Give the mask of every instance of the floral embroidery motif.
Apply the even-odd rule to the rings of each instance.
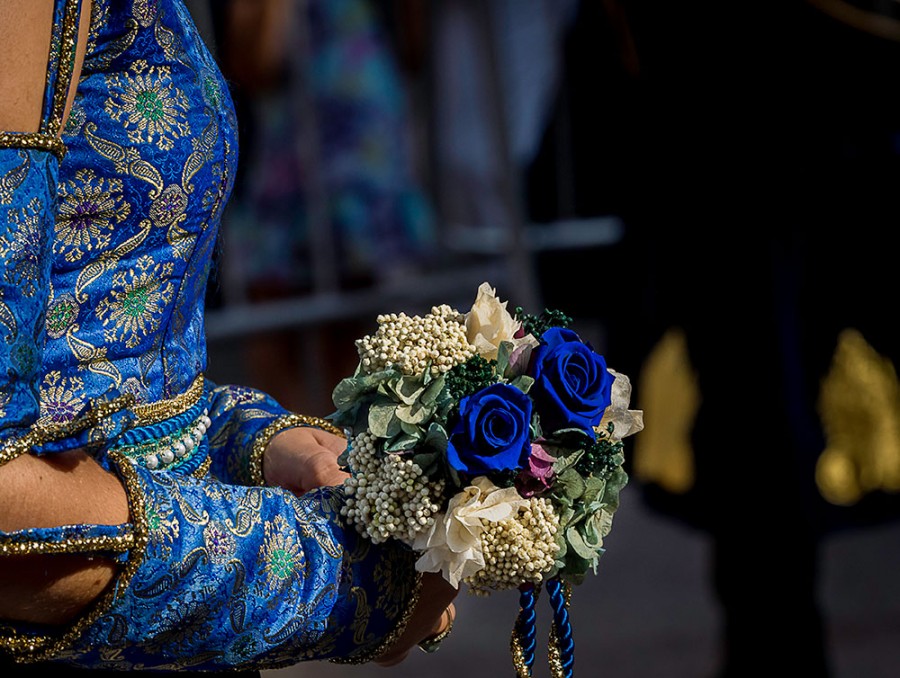
[[[268,523],[264,525],[265,537],[260,549],[259,560],[264,572],[266,586],[272,592],[276,593],[290,586],[295,578],[301,574],[306,564],[305,556],[296,539],[292,536],[293,532],[282,516],[276,516],[274,523]]]
[[[33,297],[37,290],[36,284],[40,274],[45,239],[41,229],[41,216],[43,207],[41,201],[35,197],[25,207],[9,209],[8,214],[9,227],[13,227],[10,234],[0,237],[0,256],[7,261],[4,270],[4,278],[8,284],[17,286],[24,297]]]
[[[57,425],[72,421],[84,407],[85,401],[81,394],[83,394],[83,380],[78,376],[64,377],[59,371],[54,371],[45,375],[40,390],[40,409],[42,421]]]
[[[190,133],[190,127],[186,117],[188,102],[183,93],[173,85],[169,66],[149,66],[145,60],[136,60],[131,68],[131,74],[118,74],[107,76],[107,84],[110,90],[110,96],[105,103],[105,111],[115,120],[123,124],[131,141],[135,143],[155,144],[161,151],[172,150],[175,140]]]
[[[153,548],[158,549],[159,557],[168,558],[171,553],[171,544],[179,537],[180,527],[171,505],[167,503],[152,501],[145,506],[145,515],[149,532],[150,542]]]
[[[74,296],[68,293],[64,293],[50,303],[48,307],[45,319],[47,337],[51,339],[56,339],[63,336],[74,326],[78,316],[79,310],[79,305]]]
[[[174,286],[170,280],[173,268],[171,263],[155,264],[150,256],[143,256],[137,261],[136,268],[118,272],[113,275],[111,294],[99,302],[96,313],[106,329],[103,334],[108,342],[124,340],[126,347],[135,348],[145,336],[157,329],[165,308],[174,290]]]
[[[158,226],[164,226],[182,221],[185,217],[185,212],[188,202],[187,197],[180,186],[174,184],[165,188],[159,197],[154,200],[150,208],[149,214],[152,221]]]
[[[218,522],[212,521],[204,528],[203,535],[205,546],[211,561],[217,563],[224,563],[231,559],[236,550],[236,545],[234,537],[225,529]]]
[[[132,7],[132,14],[142,27],[148,27],[153,24],[157,17],[159,8],[156,0],[134,0]]]
[[[123,222],[131,212],[130,204],[122,198],[122,180],[98,178],[91,169],[83,169],[76,172],[74,179],[61,184],[59,212],[55,228],[56,237],[53,248],[62,251],[67,261],[72,262],[80,260],[85,251],[105,249],[109,244],[113,225]]]

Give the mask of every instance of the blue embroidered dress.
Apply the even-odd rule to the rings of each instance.
[[[419,592],[410,554],[390,546],[372,546],[339,522],[341,492],[323,489],[297,498],[287,491],[261,486],[261,455],[271,437],[284,428],[311,424],[308,418],[287,412],[265,394],[246,388],[215,385],[206,379],[203,301],[217,228],[233,182],[236,156],[235,119],[227,88],[181,0],[94,0],[83,69],[65,130],[58,138],[73,68],[81,0],[57,0],[42,124],[38,134],[0,133],[0,465],[22,454],[46,455],[81,447],[121,478],[128,494],[131,522],[116,526],[78,525],[0,534],[0,558],[18,554],[91,553],[115,557],[121,566],[113,587],[67,628],[39,628],[0,620],[0,652],[19,662],[48,661],[105,669],[181,669],[275,668],[304,660],[368,661],[401,630]]]

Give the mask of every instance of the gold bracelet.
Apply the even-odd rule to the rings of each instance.
[[[448,623],[446,628],[440,632],[423,640],[418,643],[418,647],[425,653],[433,653],[438,650],[443,640],[447,638],[452,631],[454,623],[454,616],[449,607],[444,611],[448,616]]]
[[[252,484],[259,486],[266,485],[263,470],[263,459],[265,451],[272,438],[285,429],[301,427],[313,427],[344,437],[344,432],[329,421],[316,417],[299,414],[290,414],[278,418],[267,426],[257,437],[254,441],[249,460],[249,473]]]

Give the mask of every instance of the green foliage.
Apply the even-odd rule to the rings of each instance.
[[[526,333],[538,338],[548,329],[552,327],[559,327],[568,328],[573,321],[571,317],[558,310],[544,309],[540,314],[536,315],[525,312],[522,306],[517,306],[514,311],[513,316],[521,323],[523,328]]]
[[[496,368],[497,360],[487,360],[480,356],[476,355],[450,369],[446,375],[446,384],[449,395],[457,401],[466,396],[475,393],[497,381]]]
[[[432,376],[430,368],[417,375],[405,375],[393,368],[370,374],[358,373],[341,381],[334,390],[333,397],[337,410],[330,418],[336,425],[357,430],[366,430],[384,440],[384,449],[388,454],[422,449],[422,454],[441,449],[441,435],[443,435],[443,449],[446,450],[446,433],[436,432],[432,425],[444,421],[455,402],[446,391],[444,375]]]
[[[624,462],[623,445],[622,441],[613,442],[610,437],[614,425],[610,422],[606,431],[597,436],[596,441],[585,449],[578,463],[578,471],[583,474],[607,478],[615,472]]]

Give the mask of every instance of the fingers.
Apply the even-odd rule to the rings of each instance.
[[[449,628],[455,615],[455,607],[452,602],[458,593],[439,573],[424,573],[422,580],[422,587],[418,603],[406,629],[395,645],[375,662],[383,666],[392,666],[404,660],[411,650],[424,641],[431,639]]]

